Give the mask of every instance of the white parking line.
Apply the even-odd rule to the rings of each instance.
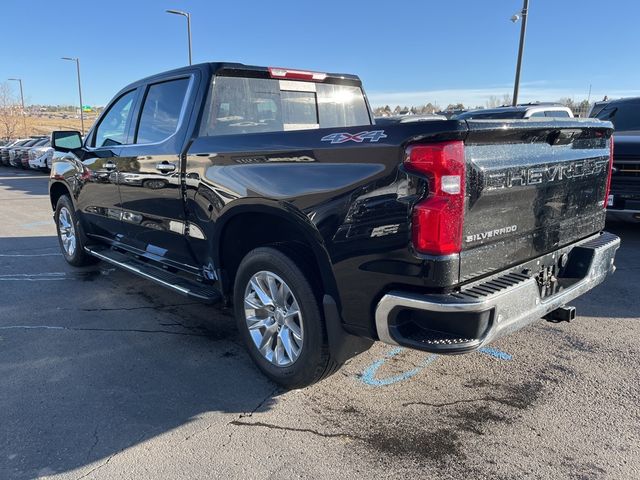
[[[22,326],[19,325],[15,326],[0,326],[0,330],[19,329],[44,329],[61,330],[65,330],[65,327],[49,326]]]
[[[19,225],[20,227],[25,228],[33,228],[41,226],[46,226],[53,225],[53,221],[49,219],[49,220],[38,221]]]
[[[59,253],[46,253],[42,254],[0,254],[0,257],[36,257],[55,256],[60,256],[63,254]]]
[[[65,278],[0,278],[0,281],[26,281],[30,282],[47,281],[56,281],[65,280]]]
[[[47,176],[35,176],[22,174],[22,175],[19,174],[15,176],[1,177],[0,176],[0,180],[5,180],[24,179],[31,179],[50,178]]]
[[[10,274],[0,275],[0,281],[52,281],[65,280],[67,277],[67,273],[61,272],[54,272],[50,273],[28,274]]]

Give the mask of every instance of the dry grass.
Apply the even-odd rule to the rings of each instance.
[[[25,120],[27,131],[27,136],[34,135],[47,135],[56,130],[81,130],[81,122],[79,118],[57,116],[50,118],[47,116],[27,116]],[[85,117],[84,121],[85,133],[86,133],[95,120],[96,116],[93,114]],[[21,121],[18,126],[18,135],[24,135],[24,129]]]

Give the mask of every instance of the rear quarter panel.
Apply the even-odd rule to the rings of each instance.
[[[410,243],[410,207],[417,194],[417,182],[405,174],[401,166],[405,146],[410,142],[443,140],[462,137],[466,131],[463,124],[452,120],[412,124],[375,126],[205,137],[196,139],[189,148],[186,160],[187,203],[190,219],[202,229],[206,238],[215,238],[226,219],[238,206],[255,205],[291,212],[316,239],[337,286],[333,294],[341,307],[344,320],[360,333],[373,335],[371,316],[374,304],[386,289],[399,284],[409,288],[436,287],[459,272],[442,274],[430,263],[412,253]],[[195,240],[201,263],[221,263],[214,250],[199,247]],[[378,135],[365,135],[375,131]]]

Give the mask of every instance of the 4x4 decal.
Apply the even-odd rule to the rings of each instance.
[[[351,141],[361,143],[368,139],[371,142],[378,142],[379,140],[387,137],[383,130],[377,130],[373,131],[365,131],[354,134],[346,133],[334,133],[323,137],[320,141],[329,142],[332,144],[339,144]]]

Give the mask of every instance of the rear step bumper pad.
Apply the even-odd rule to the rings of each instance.
[[[474,351],[498,337],[520,329],[575,299],[602,282],[608,274],[615,270],[614,263],[615,254],[620,244],[620,238],[605,231],[600,235],[578,244],[571,249],[566,271],[574,278],[560,278],[566,286],[557,293],[542,299],[535,277],[517,273],[509,273],[455,293],[424,295],[395,291],[385,294],[376,307],[375,318],[378,337],[383,342],[435,353],[454,354]]]

